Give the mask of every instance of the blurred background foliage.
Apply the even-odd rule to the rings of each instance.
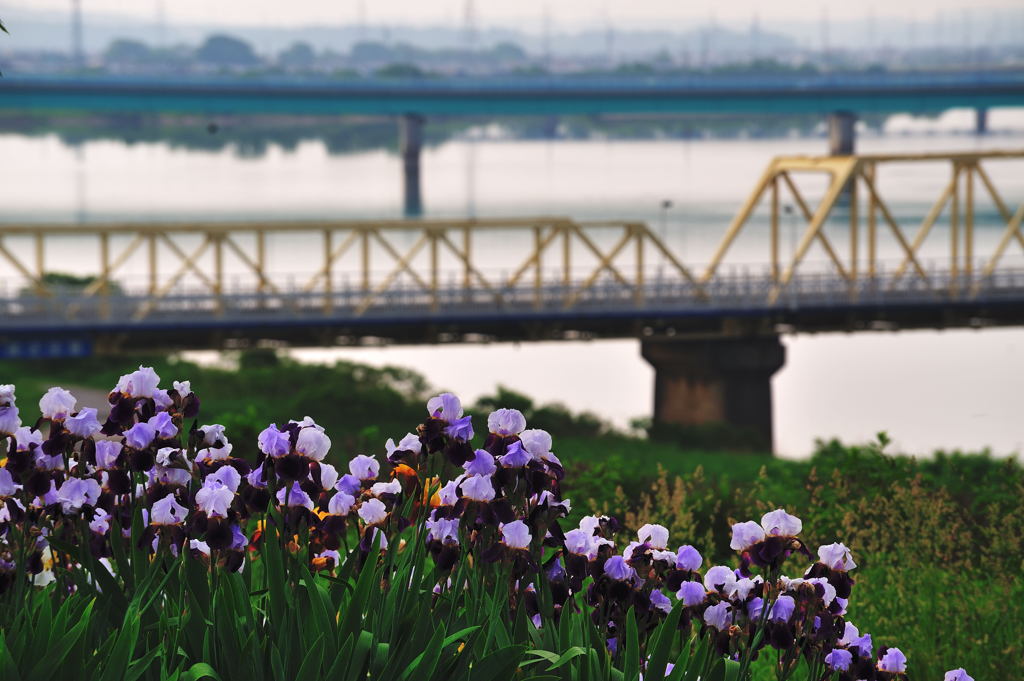
[[[819,544],[841,541],[850,546],[859,565],[849,618],[882,645],[898,645],[909,654],[914,679],[940,679],[946,669],[964,666],[978,679],[1024,678],[1024,648],[1018,623],[1024,622],[1024,586],[1019,577],[1024,567],[1024,472],[1017,460],[980,453],[939,452],[923,457],[886,454],[886,435],[867,445],[849,446],[836,441],[820,442],[812,458],[798,461],[717,450],[712,428],[680,438],[680,432],[663,433],[641,422],[629,433],[615,430],[592,414],[575,413],[563,405],[537,405],[526,395],[502,388],[467,407],[478,433],[486,429],[486,413],[499,406],[523,410],[530,427],[547,428],[554,437],[554,450],[570,472],[564,494],[573,500],[572,520],[594,511],[617,515],[632,532],[647,521],[668,526],[674,543],[691,543],[705,555],[707,563],[731,563],[734,557],[728,546],[730,524],[781,506],[804,519],[804,534],[813,552]],[[330,462],[342,468],[355,453],[381,454],[387,437],[398,439],[425,417],[425,400],[436,391],[414,370],[339,362],[330,366],[298,363],[267,349],[224,356],[218,366],[198,365],[173,357],[94,358],[85,360],[0,362],[0,383],[16,383],[23,414],[31,413],[38,398],[52,384],[75,391],[81,405],[96,405],[121,375],[141,363],[154,366],[165,384],[187,378],[202,401],[203,423],[224,423],[237,454],[254,458],[257,433],[267,424],[309,415],[326,428],[333,442]],[[728,437],[720,447],[735,449]]]

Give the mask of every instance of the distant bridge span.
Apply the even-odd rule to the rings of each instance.
[[[775,158],[705,264],[695,265],[642,222],[582,222],[556,217],[498,220],[417,220],[413,221],[36,225],[0,225],[0,356],[271,345],[342,345],[632,337],[642,340],[643,355],[657,368],[655,418],[686,423],[716,420],[753,428],[771,443],[770,377],[785,361],[778,334],[799,331],[972,327],[1024,324],[1024,269],[1007,261],[1008,252],[1024,246],[1024,202],[1008,203],[985,168],[990,161],[1024,164],[1024,151],[954,154]],[[948,163],[949,181],[920,222],[900,224],[883,192],[877,168],[893,163]],[[728,253],[762,204],[769,214],[763,272],[728,271]],[[805,227],[793,250],[784,254],[780,237],[781,197],[796,207]],[[984,199],[998,217],[998,240],[987,238],[983,252],[975,235],[976,203]],[[48,275],[48,253],[70,245],[58,269],[67,269],[69,257],[92,279],[76,283]],[[923,247],[940,222],[949,238],[941,261],[923,259]],[[824,180],[824,193],[815,206],[799,182],[809,174]],[[824,256],[824,267],[811,268],[807,256],[813,246]],[[879,254],[883,249],[899,257],[887,266]]]
[[[1024,106],[1024,71],[899,72],[860,74],[811,74],[746,77],[716,75],[683,77],[594,77],[578,76],[478,78],[354,79],[150,79],[115,77],[6,77],[0,80],[0,109],[103,112],[170,112],[201,114],[388,115],[451,115],[694,114],[829,113],[842,110],[857,112],[939,112],[956,107]]]
[[[816,114],[829,117],[830,154],[854,154],[855,116],[866,113],[936,113],[960,106],[976,109],[978,133],[985,131],[988,108],[1024,106],[1024,69],[992,72],[965,71],[757,76],[623,77],[546,76],[542,77],[375,79],[326,80],[318,79],[181,79],[9,77],[0,79],[0,110],[67,112],[149,112],[199,114],[393,115],[399,117],[399,144],[403,162],[404,211],[412,217],[422,212],[420,160],[424,122],[430,116],[658,114]]]

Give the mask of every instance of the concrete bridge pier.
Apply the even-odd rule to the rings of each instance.
[[[723,423],[745,430],[760,451],[771,452],[773,442],[771,376],[785,364],[785,349],[778,336],[740,338],[694,339],[659,338],[642,340],[641,355],[655,368],[654,422],[690,426],[715,423]]]
[[[829,149],[829,154],[833,156],[846,156],[855,154],[855,126],[857,118],[853,112],[845,111],[837,111],[828,115]]]
[[[984,107],[979,107],[975,109],[975,134],[980,136],[988,133],[988,109]]]
[[[424,116],[413,113],[405,113],[399,119],[399,148],[403,164],[403,209],[406,216],[413,217],[421,215],[423,211],[421,188],[421,178],[420,165],[423,137],[423,127],[426,120]]]

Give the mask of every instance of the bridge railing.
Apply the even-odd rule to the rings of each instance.
[[[6,321],[45,326],[87,326],[115,321],[145,325],[207,319],[216,324],[235,321],[279,320],[284,323],[327,318],[338,320],[421,319],[478,319],[504,316],[543,317],[662,314],[725,314],[742,311],[846,307],[853,305],[933,305],[965,300],[979,301],[1024,300],[1024,268],[1014,268],[985,277],[932,270],[932,281],[888,275],[862,280],[852,290],[846,282],[826,272],[799,273],[781,296],[771,299],[776,283],[770,274],[722,276],[700,289],[683,280],[652,280],[645,284],[639,304],[634,287],[609,279],[581,291],[578,283],[568,285],[547,281],[539,289],[525,284],[500,289],[497,300],[492,292],[449,286],[428,293],[418,286],[396,286],[381,294],[376,304],[366,309],[364,292],[354,286],[326,293],[295,288],[278,291],[232,290],[217,296],[201,290],[175,292],[154,304],[145,292],[119,292],[104,298],[70,295],[59,298],[25,292],[14,298],[0,299],[0,313]],[[148,306],[147,316],[138,317],[138,309]]]
[[[640,309],[654,307],[716,310],[739,306],[766,308],[835,301],[964,300],[1016,290],[1018,273],[1006,260],[1013,242],[1024,248],[1024,201],[1012,210],[985,167],[996,160],[1020,164],[1024,151],[1005,152],[774,159],[706,264],[699,268],[646,224],[635,221],[577,221],[562,217],[469,220],[228,222],[158,224],[0,225],[0,280],[15,279],[0,295],[5,320],[125,321],[133,323],[185,314],[217,316],[266,314],[362,317],[395,313],[435,316],[460,310],[571,314],[575,311]],[[885,196],[879,169],[890,163],[938,163],[950,166],[949,181],[911,235]],[[756,209],[767,201],[769,213],[758,229],[767,228],[766,274],[727,272],[728,252],[751,227]],[[996,216],[998,236],[983,253],[975,234],[976,203],[987,195]],[[791,253],[783,253],[780,235],[784,192],[806,226]],[[924,246],[944,221],[947,255],[938,264],[925,261]],[[795,178],[815,174],[825,178],[823,195],[816,203]],[[78,280],[50,272],[49,262],[71,263]],[[810,269],[808,252],[819,245],[827,268]],[[898,258],[891,267],[884,267],[885,239]]]

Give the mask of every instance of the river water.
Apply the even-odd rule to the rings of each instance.
[[[399,159],[385,150],[330,156],[320,142],[308,142],[289,152],[273,147],[261,157],[246,157],[232,151],[192,151],[163,145],[97,141],[70,148],[55,137],[0,136],[0,157],[5,160],[0,193],[3,222],[204,219],[398,217],[401,198]],[[772,156],[821,153],[824,139],[603,141],[516,141],[487,138],[452,140],[423,153],[424,198],[428,217],[566,215],[578,218],[645,220],[691,263],[704,263]],[[896,451],[923,453],[939,448],[991,449],[1002,455],[1024,447],[1024,423],[1017,391],[1024,382],[1024,330],[1002,330],[799,335],[786,337],[787,364],[773,379],[776,451],[785,456],[805,456],[819,437],[863,442],[884,428],[892,436]],[[501,384],[545,401],[560,401],[575,410],[589,410],[620,426],[651,412],[654,373],[641,358],[636,340],[551,343],[296,350],[295,355],[310,362],[344,358],[375,364],[397,364],[419,369],[434,386],[454,390],[470,401]],[[1024,148],[1024,111],[991,111],[991,136],[971,137],[972,112],[954,111],[937,120],[891,118],[883,135],[863,135],[857,147],[864,154]],[[950,177],[948,164],[895,166],[881,181],[882,191],[910,234]],[[730,253],[730,267],[762,267],[768,258],[763,213]],[[1024,201],[1024,161],[991,164],[990,173],[1008,203]],[[988,253],[1001,232],[993,206],[978,198],[977,253]],[[47,270],[82,271],[76,246],[50,248]],[[924,255],[934,259],[949,251],[944,218],[926,243]],[[792,248],[799,236],[795,217],[782,224],[782,249]],[[822,186],[812,179],[804,186],[812,199]],[[822,266],[824,254],[811,254],[808,267]],[[883,258],[895,256],[894,245],[881,243]]]

